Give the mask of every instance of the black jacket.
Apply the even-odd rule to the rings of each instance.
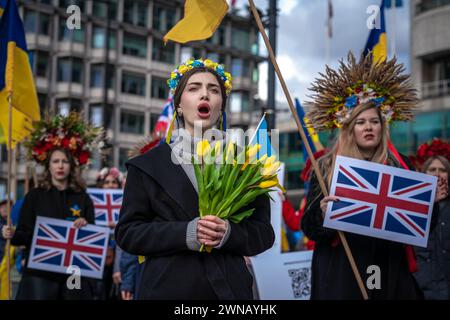
[[[215,249],[210,253],[202,253],[189,250],[186,243],[187,224],[198,216],[198,195],[182,167],[172,162],[170,146],[164,144],[128,162],[128,173],[120,217],[115,232],[117,243],[122,249],[132,254],[146,256],[137,294],[137,299],[252,299],[252,278],[246,266],[243,256],[253,256],[270,248],[274,241],[274,232],[270,223],[270,210],[269,199],[264,196],[258,198],[249,206],[255,208],[253,215],[237,224],[230,222],[231,230],[229,238],[220,250]]]
[[[83,192],[76,192],[69,188],[61,191],[54,187],[48,190],[41,188],[31,189],[25,197],[19,218],[18,225],[11,243],[16,246],[26,246],[25,255],[27,263],[31,244],[37,215],[38,216],[67,220],[74,220],[78,218],[71,209],[80,209],[79,214],[87,220],[87,222],[93,224],[95,220],[94,210],[92,201],[87,193]],[[64,280],[68,277],[63,274],[38,270],[28,269],[25,265],[24,274],[29,274],[36,275],[56,280]]]
[[[439,212],[437,216],[436,226],[430,233],[427,248],[417,248],[416,251],[418,267],[418,271],[414,274],[419,285],[424,293],[425,299],[442,300],[450,300],[450,197],[434,205],[439,207]]]
[[[325,300],[332,299],[362,299],[361,293],[349,263],[342,244],[334,245],[338,231],[323,227],[323,221],[320,202],[323,198],[315,173],[311,176],[310,189],[307,198],[307,208],[301,222],[302,228],[306,236],[316,242],[312,263],[311,299]],[[409,270],[405,250],[405,244],[354,234],[346,232],[345,235],[364,284],[372,273],[367,273],[367,268],[372,265],[380,266],[381,276],[381,290],[370,290],[366,288],[370,299],[422,299],[422,294]],[[409,163],[405,156],[404,161]]]

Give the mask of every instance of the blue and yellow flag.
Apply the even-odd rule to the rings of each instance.
[[[9,126],[8,111],[9,106],[8,97],[11,96],[12,112],[12,148],[32,132],[32,122],[40,119],[40,111],[34,81],[27,51],[26,41],[24,29],[15,0],[7,0],[0,21],[0,123],[7,141],[7,135]]]
[[[266,114],[264,113],[257,127],[253,136],[250,140],[249,145],[261,144],[261,147],[257,154],[257,159],[260,159],[263,155],[267,155],[269,157],[273,155],[278,156],[273,148],[271,144],[270,137],[268,133],[268,125],[266,119]]]
[[[315,131],[313,127],[309,125],[309,119],[307,118],[304,110],[298,99],[295,99],[296,107],[296,111],[299,118],[301,124],[306,135],[307,141],[310,147],[313,154],[318,151],[322,150],[324,148],[319,139],[318,135]],[[307,155],[306,147],[302,143],[303,154],[305,163],[308,158],[308,153]]]
[[[193,41],[206,39],[212,36],[222,21],[228,10],[228,5],[225,0],[210,0],[206,1],[202,0],[186,0],[185,2],[184,17],[163,37],[165,44],[170,40],[175,42],[182,43]]]
[[[3,14],[4,9],[6,6],[6,1],[8,0],[0,0],[0,19]]]
[[[385,61],[387,58],[387,37],[385,21],[385,0],[382,0],[380,8],[380,23],[379,28],[373,28],[370,32],[364,51],[364,55],[366,55],[371,51],[373,55],[373,59],[374,63],[381,61]]]

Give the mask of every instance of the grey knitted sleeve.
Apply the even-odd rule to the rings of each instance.
[[[189,250],[195,251],[199,251],[201,246],[197,239],[197,223],[199,219],[199,217],[196,218],[188,223],[186,235],[186,243]]]

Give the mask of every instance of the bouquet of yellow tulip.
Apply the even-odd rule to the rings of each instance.
[[[193,162],[198,188],[200,217],[207,215],[215,215],[222,219],[228,219],[237,224],[243,219],[251,215],[255,209],[250,209],[239,213],[239,210],[249,204],[261,195],[269,195],[272,187],[278,187],[284,191],[280,185],[277,176],[280,165],[275,156],[264,155],[257,160],[257,154],[262,145],[247,146],[241,153],[237,154],[237,146],[231,141],[223,151],[219,141],[212,149],[207,139],[197,143],[197,155],[201,161],[196,162],[193,156]],[[204,250],[203,245],[200,251]],[[211,248],[207,248],[208,253]]]

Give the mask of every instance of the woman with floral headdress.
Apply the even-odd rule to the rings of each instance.
[[[191,163],[196,144],[203,139],[194,135],[194,126],[201,125],[200,133],[209,133],[212,146],[223,138],[223,131],[226,127],[225,120],[225,109],[227,98],[231,90],[231,75],[224,71],[223,66],[209,60],[196,59],[182,64],[172,73],[168,83],[174,94],[175,120],[182,127],[172,135],[173,142],[169,144],[162,144],[141,156],[134,158],[127,163],[128,173],[121,213],[116,230],[116,238],[120,247],[127,252],[146,257],[139,283],[137,299],[253,299],[252,286],[253,280],[246,266],[243,256],[253,256],[270,248],[274,241],[274,234],[270,221],[270,211],[269,200],[265,197],[259,197],[249,206],[256,209],[253,214],[238,224],[210,215],[199,218],[198,189],[194,170]],[[198,252],[203,244],[214,248],[210,253]],[[171,135],[169,131],[167,143]]]
[[[94,214],[93,203],[85,191],[85,184],[80,175],[80,166],[87,164],[90,156],[90,149],[95,138],[98,134],[99,130],[83,123],[81,118],[77,113],[72,113],[67,117],[58,116],[52,119],[38,122],[27,145],[30,157],[45,168],[43,178],[38,187],[29,191],[25,198],[21,211],[17,229],[4,227],[2,231],[4,237],[10,239],[13,245],[26,247],[25,256],[27,261],[33,236],[37,216],[41,216],[72,221],[75,228],[81,228],[89,223],[94,223]],[[81,288],[70,290],[67,285],[68,275],[52,272],[32,269],[25,266],[16,299],[23,300],[92,299],[92,282],[88,279],[81,277]]]
[[[410,86],[407,76],[401,74],[403,70],[402,65],[397,65],[395,59],[374,64],[371,55],[362,57],[358,63],[350,52],[347,63],[341,62],[339,70],[335,71],[327,67],[326,74],[314,82],[312,89],[313,93],[309,116],[316,130],[340,128],[337,141],[328,153],[319,159],[319,166],[326,185],[330,188],[335,159],[339,155],[407,169],[413,169],[407,158],[399,154],[390,143],[388,126],[389,122],[397,120],[411,120],[412,110],[417,102],[415,91]],[[339,197],[331,196],[323,197],[317,178],[314,172],[311,178],[306,210],[301,223],[306,236],[316,242],[312,265],[312,284],[311,299],[361,299],[362,295],[342,246],[337,235],[337,231],[323,227],[323,216],[330,201],[339,201]],[[381,272],[380,287],[372,290],[367,290],[370,299],[419,299],[423,296],[412,275],[416,268],[413,247],[390,241],[349,233],[345,233],[346,237],[364,284],[371,274],[367,274],[367,268],[374,265],[379,267]]]
[[[434,300],[450,300],[450,198],[448,193],[450,186],[449,180],[450,172],[450,143],[435,138],[432,142],[422,144],[419,148],[417,154],[416,161],[422,172],[438,177],[438,183],[443,186],[440,191],[441,195],[437,195],[442,199],[435,205],[439,207],[439,214],[435,217],[436,223],[434,229],[430,231],[428,243],[426,248],[417,248],[417,255],[418,271],[415,275],[416,280],[423,291],[425,299]]]

